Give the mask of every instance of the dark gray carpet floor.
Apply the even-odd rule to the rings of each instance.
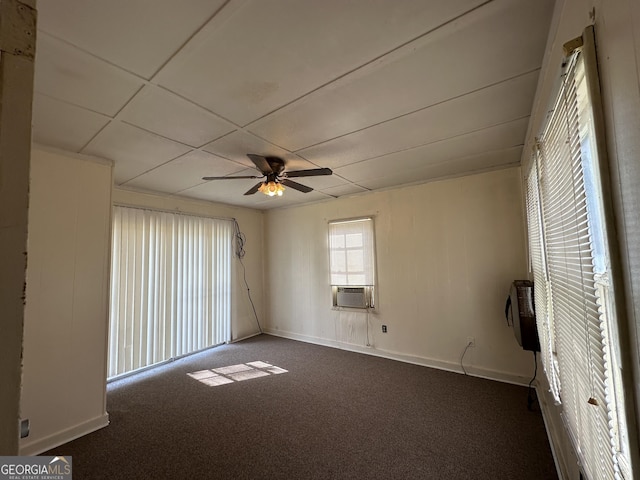
[[[265,335],[234,344],[218,347],[109,385],[107,407],[110,417],[110,426],[49,451],[47,455],[72,455],[74,480],[91,479],[537,479],[557,479],[540,409],[527,410],[527,388]],[[218,386],[208,386],[186,375],[191,372],[233,365],[260,360],[289,371]]]

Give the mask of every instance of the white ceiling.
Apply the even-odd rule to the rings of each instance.
[[[113,160],[115,185],[264,209],[308,202],[512,165],[519,163],[553,9],[553,0],[120,0],[40,0],[33,120],[35,143]],[[330,167],[335,175],[299,179],[316,190],[306,195],[288,188],[283,197],[243,196],[257,180],[202,181],[202,176],[253,175],[257,173],[246,153],[282,156],[288,170]]]

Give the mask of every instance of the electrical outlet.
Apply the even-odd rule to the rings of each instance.
[[[383,333],[387,333],[387,327],[386,325],[382,325],[382,331]]]
[[[20,421],[20,438],[27,438],[30,432],[30,423],[29,419],[24,419]]]
[[[467,339],[467,345],[470,347],[474,347],[476,346],[475,342],[475,338],[471,336],[468,336]]]

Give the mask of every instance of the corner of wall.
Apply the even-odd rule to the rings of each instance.
[[[20,441],[20,451],[29,454],[38,453],[106,425],[106,336],[108,321],[108,304],[111,190],[112,184],[111,165],[89,161],[58,153],[34,150],[31,156],[31,170],[26,301],[25,314],[22,392],[20,404],[22,419],[30,419],[31,429],[30,436]]]

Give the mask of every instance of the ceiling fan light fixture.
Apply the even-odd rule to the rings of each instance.
[[[250,188],[244,195],[252,195],[259,192],[269,196],[282,196],[284,192],[285,188],[282,183],[296,191],[303,193],[308,193],[314,190],[312,188],[296,182],[289,178],[310,177],[328,175],[332,175],[332,170],[328,168],[318,168],[301,170],[297,170],[285,172],[285,164],[283,160],[277,157],[264,156],[255,154],[247,154],[248,158],[254,163],[256,168],[262,175],[226,176],[221,177],[211,176],[202,177],[204,181],[218,180],[257,179],[262,178],[263,180]]]
[[[259,187],[258,191],[266,195],[271,196],[282,196],[285,189],[283,185],[278,182],[272,181],[265,181]]]

